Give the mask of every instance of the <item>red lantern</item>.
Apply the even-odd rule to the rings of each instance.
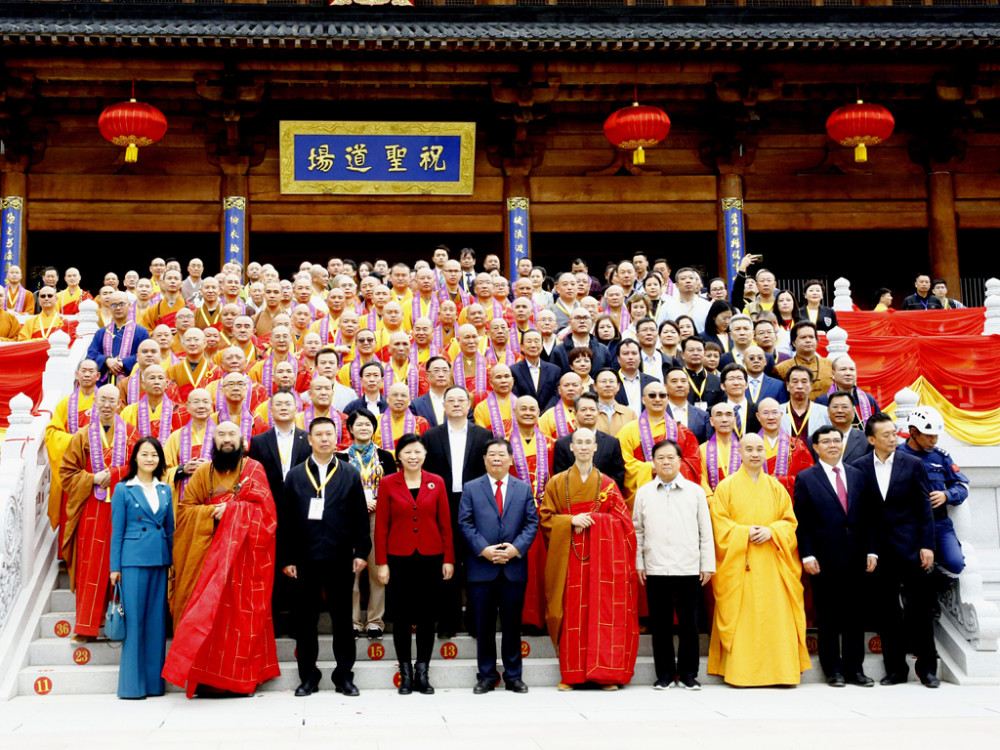
[[[104,138],[116,145],[126,147],[125,162],[134,164],[137,160],[139,146],[150,146],[162,138],[167,128],[167,121],[163,113],[157,108],[145,103],[139,103],[133,98],[127,102],[123,102],[107,107],[99,117],[99,129]]]
[[[895,122],[891,113],[885,108],[876,104],[865,104],[860,99],[854,104],[849,104],[839,108],[832,113],[827,120],[826,127],[829,136],[843,146],[855,148],[855,162],[867,162],[867,147],[876,145],[890,137],[893,131]]]
[[[635,101],[632,106],[618,110],[609,116],[604,125],[604,132],[609,141],[619,149],[634,150],[633,164],[641,164],[645,162],[644,149],[656,145],[668,136],[671,124],[670,119],[664,111],[656,107],[640,105]]]

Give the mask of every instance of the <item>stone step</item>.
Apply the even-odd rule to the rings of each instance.
[[[62,611],[64,612],[75,611],[75,594],[68,588],[56,588],[51,593],[49,599],[49,607],[50,611]]]
[[[22,669],[18,676],[19,695],[50,694],[57,695],[80,694],[115,694],[119,678],[117,666],[90,663],[86,665],[34,666]],[[470,690],[475,685],[476,663],[474,659],[458,659],[446,660],[434,658],[430,667],[431,682],[438,689]],[[355,666],[355,682],[361,690],[382,689],[392,690],[398,666],[390,660],[377,661],[359,661]],[[537,657],[524,660],[523,677],[528,686],[555,686],[560,678],[558,659]],[[268,691],[292,691],[299,683],[295,662],[280,662],[281,674],[258,689]],[[646,690],[654,681],[653,657],[639,657],[631,687]],[[884,674],[881,657],[874,654],[867,654],[864,663],[865,672],[877,682]],[[802,681],[808,683],[822,682],[824,678],[818,664],[818,659],[813,656],[813,668],[802,675]],[[318,664],[323,673],[322,690],[333,690],[330,678],[334,663],[325,661]],[[705,685],[720,684],[722,679],[705,674],[705,659],[701,661],[699,680]],[[177,692],[177,688],[168,685],[168,691]],[[911,681],[917,680],[911,673]]]

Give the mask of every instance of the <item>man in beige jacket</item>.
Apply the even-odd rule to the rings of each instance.
[[[699,645],[696,621],[697,604],[701,588],[709,582],[715,570],[715,551],[713,529],[707,500],[703,488],[680,475],[681,451],[677,444],[669,440],[662,440],[653,447],[653,479],[638,489],[632,510],[637,542],[637,570],[640,582],[646,585],[656,676],[655,689],[664,690],[673,686],[676,677],[687,690],[698,690]],[[679,648],[675,664],[672,629],[675,610],[678,623]]]

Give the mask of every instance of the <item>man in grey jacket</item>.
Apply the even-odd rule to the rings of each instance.
[[[672,687],[676,678],[687,690],[701,689],[697,676],[699,664],[699,647],[696,620],[697,604],[701,588],[709,582],[715,570],[715,550],[712,523],[705,492],[700,486],[680,476],[681,453],[677,443],[664,439],[653,447],[654,479],[638,489],[633,508],[633,518],[637,541],[637,570],[640,582],[646,584],[656,677],[653,689],[664,690]],[[678,657],[675,663],[672,628],[675,610],[678,623]]]

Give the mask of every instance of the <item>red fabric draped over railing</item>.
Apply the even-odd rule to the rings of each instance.
[[[0,427],[6,428],[11,411],[10,400],[19,393],[23,392],[31,398],[35,407],[39,405],[42,395],[42,378],[48,359],[49,342],[45,339],[30,342],[6,344],[0,347],[0,413]]]
[[[869,312],[837,312],[838,324],[849,333],[848,343],[853,346],[852,340],[856,336],[908,336],[969,335],[981,334],[985,323],[985,307],[953,310]]]

